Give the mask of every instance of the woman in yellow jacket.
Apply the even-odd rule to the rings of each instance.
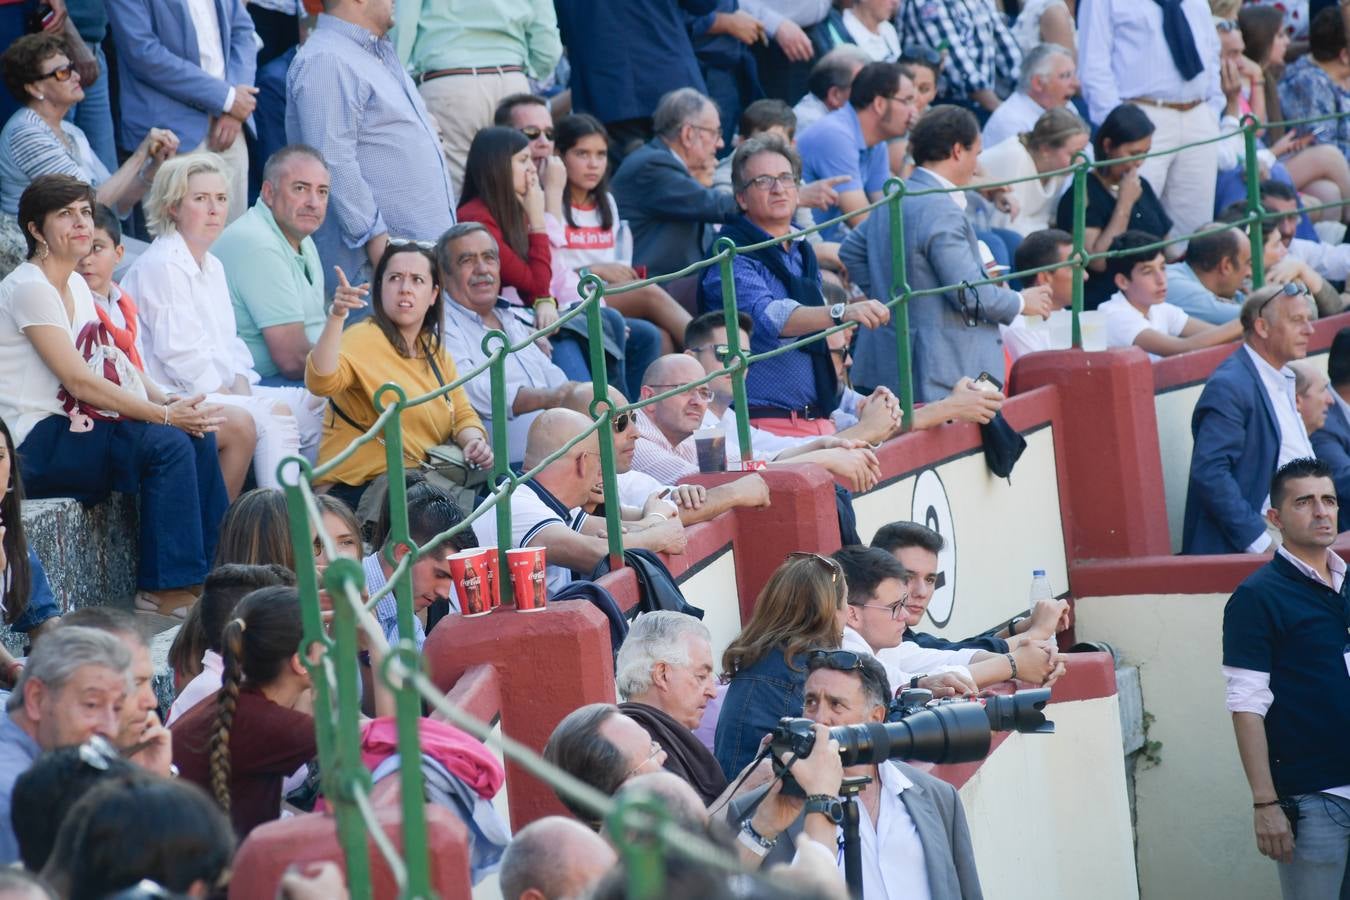
[[[442,347],[443,300],[432,252],[417,243],[391,241],[375,267],[372,317],[343,331],[348,311],[365,307],[366,285],[351,287],[339,267],[339,284],[325,327],[306,360],[305,384],[313,394],[331,399],[318,454],[319,463],[338,455],[376,420],[373,393],[386,382],[398,383],[411,399],[458,378],[453,358]],[[412,467],[424,460],[430,447],[452,441],[461,447],[469,462],[488,469],[494,460],[485,429],[461,386],[441,398],[404,410],[401,417],[405,466]],[[360,448],[318,483],[331,483],[331,492],[355,508],[369,483],[387,470],[384,441],[371,441]]]

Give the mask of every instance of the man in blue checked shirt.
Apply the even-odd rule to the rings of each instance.
[[[980,107],[989,113],[1001,104],[999,89],[1010,90],[1017,81],[1022,59],[1022,53],[1001,15],[990,0],[909,0],[901,5],[900,32],[902,46],[923,45],[933,48],[946,48],[947,54],[942,73],[948,87],[942,100]]]

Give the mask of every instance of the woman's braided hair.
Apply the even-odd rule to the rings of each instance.
[[[235,610],[235,616],[225,626],[222,636],[223,661],[222,684],[217,697],[217,716],[209,744],[210,789],[223,810],[230,812],[231,764],[229,746],[241,685],[244,681],[251,687],[264,688],[278,679],[284,672],[291,658],[299,651],[303,630],[298,592],[294,587],[274,586],[254,591],[243,598]]]

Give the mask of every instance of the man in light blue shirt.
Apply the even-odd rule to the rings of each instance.
[[[287,78],[286,134],[289,141],[314,146],[328,163],[332,182],[329,216],[313,236],[323,262],[326,296],[336,289],[335,265],[340,265],[353,285],[367,280],[390,238],[433,241],[454,223],[455,199],[437,129],[387,34],[394,25],[393,3],[359,3],[354,0],[327,0],[327,8],[290,67]]]
[[[916,91],[900,64],[879,62],[865,65],[854,78],[848,104],[826,115],[798,136],[797,147],[802,159],[802,178],[805,183],[847,174],[851,180],[835,185],[837,204],[827,209],[812,211],[817,223],[860,209],[881,196],[890,173],[886,140],[906,135],[915,113]],[[830,241],[841,240],[847,229],[836,224],[822,233],[822,239]],[[849,220],[849,227],[856,228],[866,218],[864,214]]]
[[[1234,228],[1190,240],[1185,261],[1166,266],[1167,286],[1167,302],[1182,309],[1187,315],[1212,324],[1221,325],[1237,319],[1241,310],[1241,302],[1234,299],[1251,273],[1250,243],[1244,234]],[[1205,230],[1219,226],[1215,224],[1203,226]]]
[[[317,150],[303,145],[290,145],[275,153],[265,164],[260,200],[225,230],[211,250],[223,263],[228,279],[238,334],[248,348],[263,384],[302,386],[306,357],[325,324],[324,270],[312,236],[326,217],[330,186],[329,170]]]

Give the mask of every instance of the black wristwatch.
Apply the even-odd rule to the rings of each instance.
[[[829,308],[829,314],[833,322],[838,325],[843,323],[843,318],[846,308],[846,303],[836,303]]]
[[[803,815],[814,813],[820,813],[836,825],[843,822],[843,807],[841,802],[837,797],[823,794],[808,795],[803,811]]]

